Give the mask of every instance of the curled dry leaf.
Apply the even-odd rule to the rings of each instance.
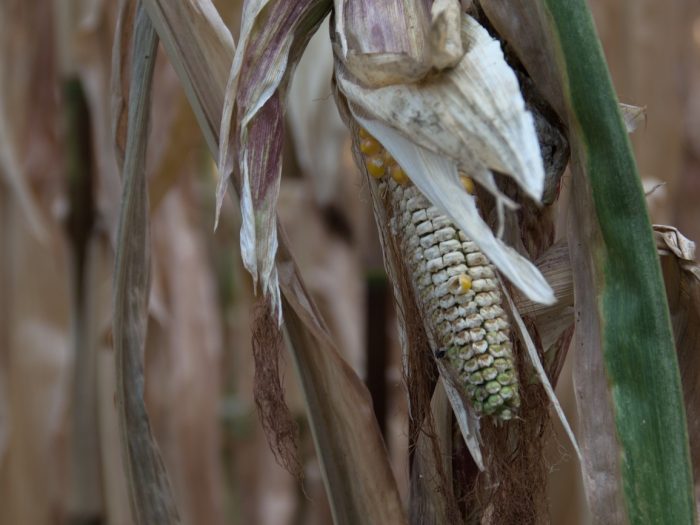
[[[260,279],[264,295],[269,296],[281,323],[281,307],[275,257],[278,246],[276,223],[276,209],[282,166],[282,146],[284,139],[284,97],[289,76],[308,41],[330,9],[329,0],[307,0],[296,2],[272,2],[268,0],[258,0],[245,3],[242,24],[241,38],[231,68],[221,122],[219,166],[220,178],[217,194],[217,217],[234,164],[241,175],[240,189],[242,223],[240,239],[241,253],[245,268],[250,272],[256,284]]]
[[[338,56],[351,73],[366,86],[375,87],[418,81],[433,69],[441,69],[454,66],[460,59],[464,51],[460,31],[460,8],[458,0],[439,0],[431,4],[422,0],[387,0],[380,2],[368,0],[351,1],[335,0],[335,32]]]

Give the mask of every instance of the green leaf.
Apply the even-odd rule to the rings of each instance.
[[[587,183],[574,181],[575,201],[586,199],[590,191],[592,216],[578,219],[589,221],[588,226],[574,226],[590,241],[591,284],[595,294],[594,308],[599,319],[599,341],[602,351],[619,447],[619,466],[627,515],[631,523],[694,523],[695,513],[687,431],[680,378],[663,283],[642,188],[627,135],[591,16],[584,0],[542,0],[556,43],[574,148],[574,161],[585,173]],[[582,333],[579,338],[597,335]],[[582,346],[577,351],[590,351]]]

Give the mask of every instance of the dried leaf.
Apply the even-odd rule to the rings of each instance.
[[[270,297],[281,321],[281,308],[275,261],[278,246],[276,226],[276,208],[282,164],[282,147],[284,139],[283,99],[289,78],[308,41],[330,9],[330,0],[307,0],[296,2],[258,0],[245,3],[241,36],[231,69],[221,123],[220,138],[221,148],[218,162],[220,178],[217,194],[217,218],[220,211],[226,189],[235,164],[241,175],[240,195],[241,201],[242,225],[240,238],[242,259],[254,282],[261,281],[263,294]]]
[[[291,342],[295,362],[303,388],[316,449],[323,469],[334,521],[339,524],[372,523],[400,524],[406,521],[376,419],[372,410],[370,396],[358,377],[339,355],[303,285],[288,253],[280,249],[279,260],[281,287],[292,293],[285,293],[285,326]]]
[[[150,268],[148,237],[148,199],[145,174],[145,163],[151,84],[156,55],[157,35],[143,7],[139,5],[134,33],[133,71],[129,99],[129,114],[123,178],[124,184],[115,268],[113,329],[117,366],[117,399],[132,511],[133,518],[138,525],[157,523],[179,523],[179,518],[161,457],[152,435],[143,397],[143,356],[147,315]]]
[[[327,328],[299,276],[298,270],[288,250],[285,236],[280,234],[278,260],[280,270],[280,290],[289,302],[284,304],[287,331],[292,342],[291,349],[300,374],[317,451],[320,458],[325,487],[337,523],[354,523],[368,521],[379,523],[404,523],[405,519],[396,486],[366,388],[338,354],[328,334]],[[212,155],[218,157],[218,127],[208,126],[221,116],[224,97],[225,80],[219,83],[223,64],[227,50],[225,40],[213,38],[207,44],[212,46],[211,56],[224,58],[193,63],[197,57],[207,58],[194,39],[191,51],[184,55],[179,49],[177,34],[201,33],[200,38],[206,38],[211,20],[197,16],[187,17],[185,7],[180,3],[168,3],[169,11],[158,10],[161,24],[155,24],[164,41],[164,46],[182,81],[186,86],[192,84],[199,68],[207,70],[203,76],[213,93],[210,97],[200,91],[186,91],[204,133],[213,137],[208,142]],[[232,172],[236,189],[241,187],[238,170]],[[150,0],[145,0],[149,13],[159,7]]]

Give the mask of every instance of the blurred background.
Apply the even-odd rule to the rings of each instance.
[[[82,0],[48,3],[38,0],[0,0],[0,525],[87,523],[131,524],[120,451],[114,395],[115,373],[111,338],[111,283],[121,186],[113,142],[111,74],[117,2]],[[231,198],[226,200],[219,227],[213,231],[216,170],[173,69],[162,51],[156,63],[148,163],[151,220],[152,280],[145,362],[147,407],[185,524],[327,524],[331,519],[290,358],[282,357],[288,402],[300,427],[305,480],[300,484],[276,464],[259,425],[252,396],[253,365],[249,328],[253,291],[238,254],[239,212]],[[367,189],[352,161],[349,137],[337,114],[330,90],[331,54],[325,25],[312,41],[289,92],[288,139],[279,209],[296,259],[341,351],[369,388],[405,502],[408,490],[407,411],[391,288],[385,277]],[[646,121],[632,136],[653,222],[676,225],[690,239],[700,241],[700,32],[700,4],[695,0],[590,0],[620,100],[646,108]],[[549,452],[551,523],[588,523],[576,466],[564,435],[555,427]],[[214,2],[237,41],[241,0]],[[575,427],[575,409],[567,366],[559,385],[559,394]],[[567,206],[567,178],[559,207]]]

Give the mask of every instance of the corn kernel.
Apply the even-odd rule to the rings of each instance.
[[[462,175],[460,177],[461,184],[468,193],[473,195],[475,192],[475,185],[472,179],[469,177]]]
[[[461,274],[459,277],[459,293],[464,294],[468,292],[472,286],[472,280],[470,276],[466,274]]]
[[[375,140],[371,138],[366,138],[361,140],[360,145],[360,150],[364,155],[371,156],[376,155],[382,149],[380,144]]]
[[[384,161],[381,156],[374,156],[366,159],[366,166],[368,171],[371,176],[378,179],[385,175],[385,165]]]
[[[370,138],[374,139],[373,138],[364,128],[360,128],[359,131],[359,136],[361,139]]]
[[[403,170],[398,164],[394,164],[390,169],[391,176],[395,182],[403,186],[405,186],[410,182],[409,178]]]

